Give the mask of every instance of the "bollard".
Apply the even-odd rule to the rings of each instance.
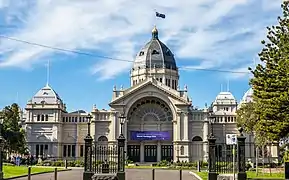
[[[155,169],[152,169],[152,180],[155,180]]]
[[[182,169],[179,170],[180,179],[178,180],[182,180]]]
[[[27,175],[28,179],[29,180],[31,180],[31,167],[29,165],[28,170],[28,177]]]
[[[67,169],[67,160],[66,158],[64,162],[65,166],[65,169]]]
[[[201,161],[199,160],[197,164],[197,171],[200,172],[201,172]]]
[[[54,180],[57,180],[57,168],[55,168],[54,171]]]

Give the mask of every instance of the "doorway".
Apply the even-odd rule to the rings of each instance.
[[[144,161],[147,162],[157,162],[157,145],[145,145],[144,151],[145,149],[144,157]]]
[[[140,162],[140,145],[128,145],[127,147],[127,151],[128,159],[134,162]]]
[[[171,162],[169,161],[173,160],[173,145],[162,145],[161,148],[161,160],[165,160]]]

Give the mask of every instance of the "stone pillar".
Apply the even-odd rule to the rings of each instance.
[[[92,142],[93,140],[90,134],[90,123],[87,124],[89,124],[88,127],[88,133],[84,140],[85,142],[85,150],[84,165],[83,180],[90,180],[94,173],[93,174],[92,165]]]
[[[189,113],[187,112],[185,112],[183,118],[183,140],[185,141],[189,141],[188,137],[189,131],[188,132],[189,127],[189,123],[188,118]]]
[[[118,139],[118,169],[117,176],[119,180],[125,180],[125,142],[126,140],[122,133],[118,138],[117,141]]]
[[[144,142],[141,142],[140,145],[140,162],[144,162]]]
[[[213,136],[212,136],[208,138],[209,146],[209,167],[208,180],[217,180],[216,163],[216,138]]]
[[[181,114],[183,113],[179,112],[177,114],[177,134],[176,132],[177,136],[177,140],[180,141],[181,137],[181,130],[182,132],[181,125]]]
[[[237,179],[240,180],[245,180],[247,179],[245,161],[245,141],[246,137],[242,134],[243,129],[241,127],[239,130],[240,134],[237,138],[237,158],[238,165],[237,163],[238,170]]]
[[[112,140],[115,141],[117,137],[116,135],[117,123],[117,114],[118,113],[114,112],[112,114],[112,122],[111,120],[112,126],[112,131],[111,129],[112,133],[111,131],[112,135]]]
[[[157,160],[158,162],[161,161],[161,143],[159,140],[157,143]]]

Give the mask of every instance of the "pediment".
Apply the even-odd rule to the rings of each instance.
[[[111,101],[109,104],[111,107],[121,105],[126,102],[132,100],[130,99],[135,98],[140,94],[144,94],[147,96],[156,96],[161,95],[161,97],[167,97],[171,100],[173,104],[177,105],[181,105],[190,106],[192,102],[188,101],[187,97],[183,97],[181,96],[179,91],[170,88],[154,79],[147,79],[147,80],[135,86],[129,88],[123,91],[123,95],[120,96]]]

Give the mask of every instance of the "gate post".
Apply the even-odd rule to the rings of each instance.
[[[245,141],[246,137],[244,136],[242,132],[243,132],[243,128],[240,128],[238,129],[240,133],[238,137],[237,138],[237,150],[238,166],[238,172],[237,176],[238,180],[245,180],[247,179],[245,163]]]
[[[90,114],[87,118],[88,118],[88,133],[86,137],[84,138],[85,144],[85,148],[84,161],[84,165],[83,180],[90,180],[94,173],[92,169],[92,142],[93,140],[90,134],[90,119],[92,118]]]
[[[216,138],[211,134],[212,135],[208,138],[209,146],[209,167],[208,180],[217,180],[217,175],[218,175],[216,171]]]
[[[118,165],[117,163],[118,167],[118,172],[117,172],[119,180],[125,180],[125,140],[126,140],[123,134],[121,133],[117,140],[118,140]]]

